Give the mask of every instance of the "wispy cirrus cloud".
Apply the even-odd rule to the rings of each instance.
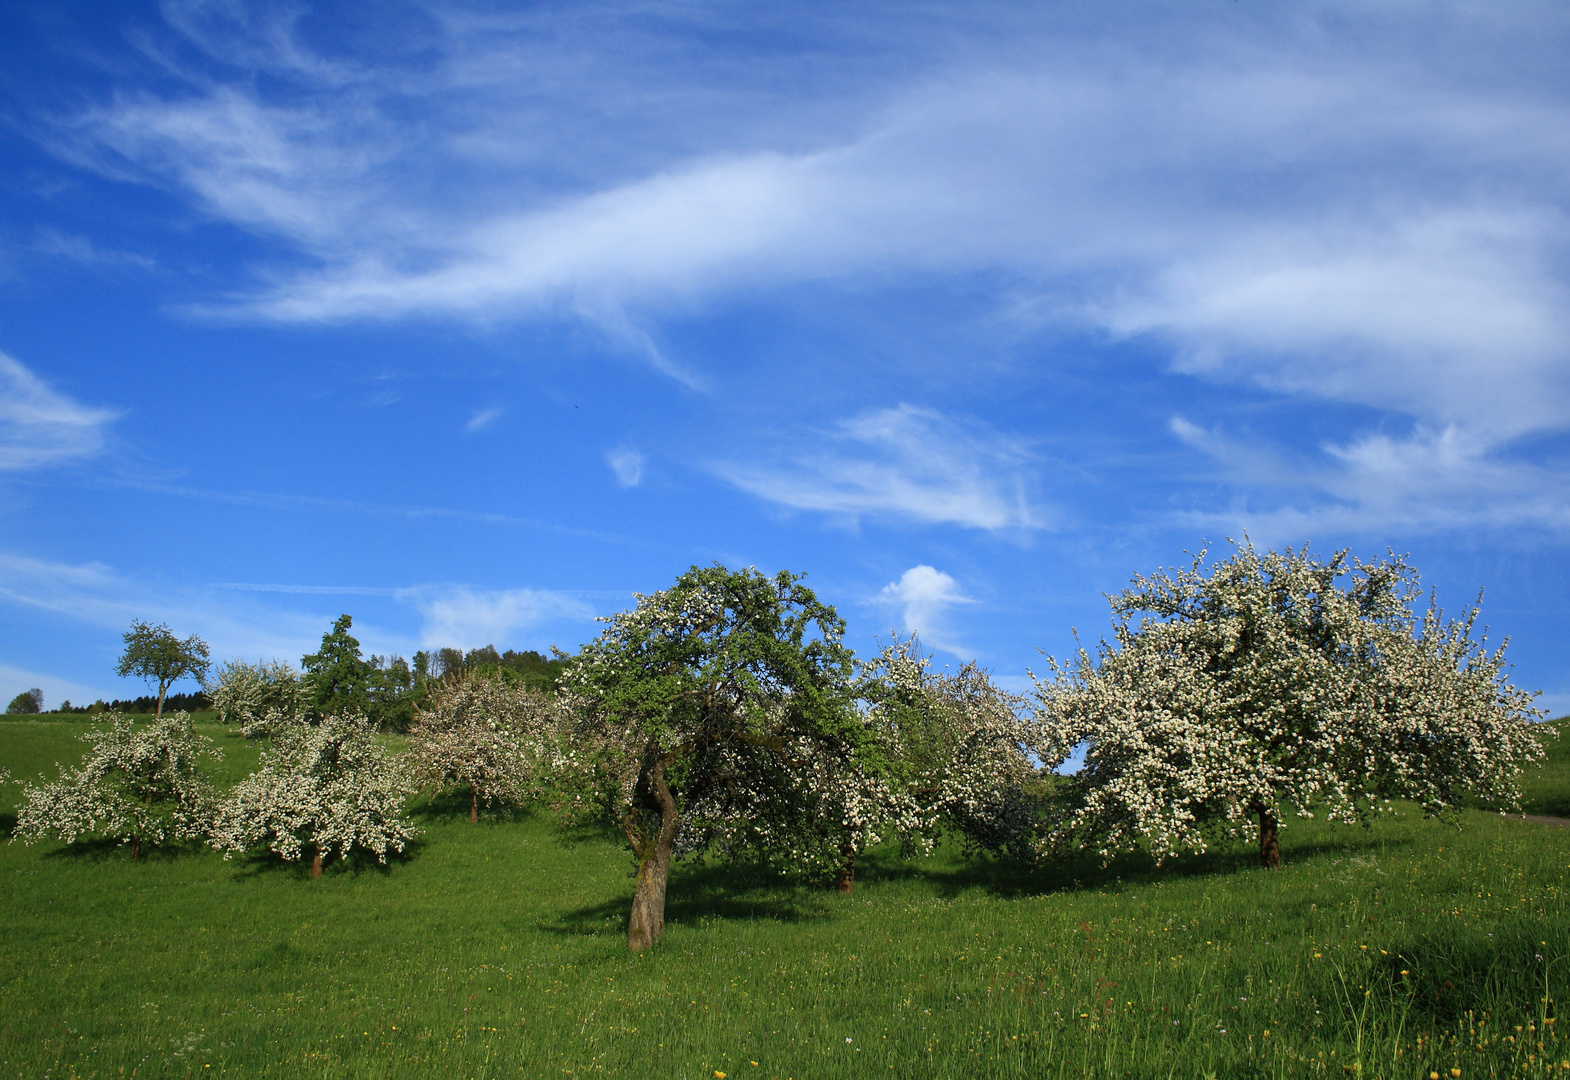
[[[1570,536],[1570,472],[1552,460],[1532,459],[1515,452],[1509,442],[1460,425],[1415,428],[1402,437],[1380,432],[1320,445],[1317,451],[1290,451],[1264,438],[1233,436],[1174,417],[1170,425],[1175,436],[1214,460],[1220,477],[1256,496],[1246,505],[1211,511],[1188,511],[1179,516],[1193,523],[1221,522],[1232,528],[1244,528],[1264,543],[1288,542],[1313,535],[1415,533],[1462,530],[1516,530]]]
[[[808,23],[793,28],[800,52],[770,52],[762,86],[689,43],[708,34],[777,31],[773,14],[691,10],[631,23],[609,5],[514,17],[435,7],[375,62],[325,58],[293,18],[254,18],[197,4],[168,8],[170,49],[190,54],[184,90],[119,94],[52,128],[52,146],[84,165],[182,192],[215,217],[282,242],[271,279],[215,305],[235,315],[279,320],[584,318],[684,382],[700,378],[656,346],[647,326],[670,314],[796,282],[882,284],[940,275],[987,276],[1059,321],[1162,342],[1186,373],[1263,384],[1288,394],[1402,410],[1426,423],[1466,422],[1515,433],[1569,423],[1564,202],[1570,106],[1526,78],[1473,76],[1461,40],[1551,58],[1570,31],[1563,10],[1436,12],[1422,18],[1330,2],[1286,11],[1151,13],[1136,26],[1111,12],[1087,22],[982,5],[942,24],[950,49],[933,51],[919,16],[897,31],[880,17],[817,13],[847,62],[827,71]]]
[[[105,448],[105,427],[119,415],[113,410],[86,406],[54,390],[18,361],[0,352],[0,471],[15,471],[36,468],[68,460],[94,456]]]
[[[825,431],[791,437],[792,444],[814,446],[813,451],[783,451],[769,455],[769,463],[727,462],[712,466],[712,472],[750,494],[793,509],[821,512],[852,524],[866,517],[955,525],[992,531],[1041,529],[1048,526],[1048,513],[1030,497],[1032,455],[1023,440],[991,430],[978,422],[957,421],[933,410],[905,405],[872,411],[842,421]]]

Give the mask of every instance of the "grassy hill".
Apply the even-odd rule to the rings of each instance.
[[[1545,731],[1543,739],[1548,755],[1540,766],[1529,771],[1523,779],[1523,810],[1528,813],[1570,818],[1570,716],[1546,723],[1543,727],[1559,733],[1557,738]]]
[[[133,863],[113,845],[0,845],[0,1068],[23,1076],[682,1077],[1358,1076],[1557,1075],[1570,1052],[1558,1035],[1555,998],[1570,955],[1570,831],[1469,811],[1460,830],[1403,811],[1368,830],[1294,821],[1283,834],[1284,870],[1261,872],[1245,850],[1218,851],[1155,868],[1144,858],[1025,869],[997,863],[963,864],[949,851],[919,862],[875,853],[852,896],[743,869],[684,865],[673,876],[666,940],[636,957],[623,947],[632,863],[614,835],[562,832],[537,815],[469,823],[458,803],[416,806],[425,833],[405,859],[334,866],[319,880],[265,857],[227,862],[207,851],[161,854]],[[21,778],[78,755],[81,724],[41,721],[0,724],[0,762]],[[256,748],[208,725],[227,753],[219,782],[245,774]],[[0,794],[0,826],[14,822],[15,787]]]

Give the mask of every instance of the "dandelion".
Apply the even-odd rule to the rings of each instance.
[[[727,1075],[725,1072],[718,1070],[714,1070],[713,1077],[717,1080],[725,1080]]]

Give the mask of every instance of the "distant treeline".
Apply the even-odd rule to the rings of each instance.
[[[113,711],[134,714],[153,714],[157,706],[157,696],[141,696],[133,699],[117,699],[106,702],[102,698],[89,705],[74,705],[67,699],[57,707],[41,711],[46,714],[86,714]],[[198,692],[168,694],[165,699],[164,711],[180,711],[195,712],[212,708],[212,703],[206,693]]]
[[[498,652],[491,644],[466,652],[455,647],[415,653],[413,674],[434,678],[486,673],[500,675],[509,682],[519,682],[534,689],[549,689],[554,687],[564,665],[564,660],[548,658],[534,650]]]

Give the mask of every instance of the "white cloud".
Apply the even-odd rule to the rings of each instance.
[[[957,652],[947,633],[944,616],[951,607],[975,602],[961,592],[955,579],[929,565],[922,564],[905,571],[898,582],[887,584],[878,596],[881,603],[899,607],[904,631],[909,634],[919,634],[926,643],[949,652]]]
[[[489,644],[505,647],[518,631],[528,631],[555,620],[588,621],[594,617],[593,609],[574,596],[556,592],[526,589],[504,590],[478,590],[464,587],[439,590],[429,588],[410,590],[405,594],[425,618],[420,632],[422,644],[428,648],[451,646],[468,649]]]
[[[1030,453],[1023,441],[976,424],[955,421],[932,410],[905,405],[869,412],[840,422],[831,430],[794,439],[795,444],[819,447],[814,451],[774,454],[772,464],[723,463],[713,466],[713,472],[745,491],[792,508],[824,512],[854,522],[864,516],[887,517],[992,530],[1046,528],[1045,513],[1028,498]]]
[[[632,448],[622,448],[607,453],[606,459],[616,477],[619,484],[623,487],[635,487],[640,483],[643,475],[644,458],[642,454]]]
[[[19,362],[0,352],[0,471],[29,469],[71,459],[93,456],[102,450],[105,442],[104,427],[118,415],[111,410],[87,407],[53,390]]]
[[[499,407],[493,407],[476,411],[464,427],[465,433],[473,434],[484,430],[493,424],[507,410]]]

